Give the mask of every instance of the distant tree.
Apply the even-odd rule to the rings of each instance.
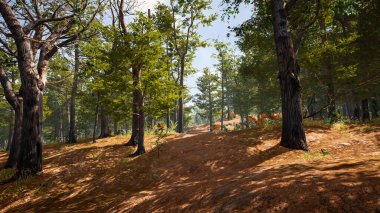
[[[196,106],[200,111],[199,115],[203,118],[207,118],[209,122],[210,130],[212,130],[214,113],[219,112],[220,94],[220,85],[219,80],[217,75],[210,72],[208,68],[203,69],[203,75],[197,79],[197,86],[199,93],[195,95],[195,99],[194,102]]]

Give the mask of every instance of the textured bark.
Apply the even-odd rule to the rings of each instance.
[[[132,157],[140,155],[145,153],[144,138],[144,127],[145,123],[144,112],[144,98],[143,94],[141,90],[138,86],[141,78],[141,69],[140,67],[138,68],[134,68],[133,71],[133,82],[135,90],[134,89],[133,104],[133,108],[135,108],[136,114],[136,122],[135,127],[137,127],[136,131],[136,135],[133,139],[132,137],[133,143],[137,144],[137,150],[130,156]]]
[[[278,76],[280,81],[282,108],[282,113],[283,117],[282,122],[282,135],[280,145],[289,148],[295,149],[308,150],[303,124],[301,101],[301,85],[298,77],[299,69],[295,56],[295,52],[293,48],[293,44],[289,30],[287,17],[287,13],[284,0],[272,0],[272,14],[275,40],[278,64],[279,72]]]
[[[102,109],[101,118],[101,132],[99,138],[106,138],[111,136],[109,125],[109,115],[103,110]]]
[[[184,87],[184,77],[185,61],[185,57],[182,57],[181,59],[180,80],[180,84],[181,90],[179,91],[178,108],[178,115],[177,119],[178,121],[177,132],[179,133],[183,133],[184,131],[183,123],[184,119],[184,115],[183,108],[184,107],[183,102],[183,91],[182,91]]]
[[[139,130],[139,124],[140,120],[139,115],[139,101],[141,98],[141,92],[138,86],[140,78],[140,72],[138,69],[134,68],[132,71],[133,77],[133,82],[134,90],[133,94],[132,113],[132,132],[131,137],[129,141],[126,145],[127,146],[135,146],[138,144]]]
[[[75,143],[77,142],[76,133],[76,95],[78,87],[78,83],[79,65],[79,46],[77,43],[75,46],[75,61],[74,76],[72,89],[71,94],[70,114],[70,119],[69,136],[68,143]]]

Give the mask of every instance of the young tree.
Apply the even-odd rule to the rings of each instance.
[[[172,14],[172,35],[171,42],[175,49],[175,53],[179,60],[179,84],[181,88],[179,92],[178,107],[178,121],[177,132],[182,133],[184,132],[184,100],[183,93],[184,85],[185,71],[186,63],[189,53],[194,52],[198,47],[205,46],[205,42],[200,41],[199,34],[195,31],[201,26],[209,26],[216,19],[216,15],[214,14],[207,16],[204,12],[210,8],[211,0],[205,0],[181,1],[170,0],[170,10]]]
[[[218,106],[220,101],[219,94],[220,85],[218,81],[218,75],[211,73],[209,69],[205,68],[203,71],[203,75],[197,79],[197,87],[200,93],[196,94],[194,102],[197,107],[200,111],[200,116],[203,118],[207,118],[209,122],[210,130],[211,131],[213,127],[213,121],[214,113],[218,112],[219,106]]]

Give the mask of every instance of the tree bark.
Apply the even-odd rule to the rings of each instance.
[[[68,143],[72,144],[77,142],[76,131],[76,95],[78,87],[78,83],[79,65],[79,46],[77,43],[75,46],[75,61],[74,76],[72,89],[71,94],[70,114],[70,119],[69,136]]]
[[[138,67],[133,69],[133,83],[135,90],[134,89],[133,105],[134,109],[135,107],[136,115],[136,121],[135,127],[137,127],[136,132],[136,137],[132,138],[132,139],[137,146],[137,150],[130,156],[132,157],[140,155],[145,153],[144,138],[145,115],[144,114],[144,96],[142,91],[139,87],[139,83],[141,78],[141,67]]]
[[[221,79],[221,89],[222,95],[221,93],[222,98],[221,103],[221,128],[223,131],[224,121],[224,64],[223,55],[222,58],[222,62]]]
[[[374,118],[378,118],[379,116],[379,111],[380,109],[378,103],[376,99],[376,97],[372,97],[374,98],[371,98],[371,105],[372,117]]]
[[[299,73],[299,68],[296,59],[288,24],[287,13],[284,0],[272,0],[272,14],[274,30],[274,34],[277,54],[279,72],[278,76],[279,78],[281,91],[282,111],[283,118],[282,121],[282,135],[280,145],[289,148],[295,149],[308,150],[303,124],[301,101],[301,87],[298,75]]]
[[[111,136],[110,132],[109,123],[109,115],[103,110],[102,109],[101,116],[101,132],[99,138],[106,138]]]
[[[179,133],[183,133],[184,131],[183,123],[184,119],[184,115],[183,108],[184,107],[183,102],[183,97],[184,79],[185,59],[185,57],[182,57],[181,60],[180,78],[180,86],[181,88],[179,92],[178,107],[178,115],[177,119],[178,121],[177,132]]]

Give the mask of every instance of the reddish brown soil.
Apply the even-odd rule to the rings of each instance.
[[[320,128],[307,129],[307,136],[311,151],[308,153],[286,149],[278,146],[280,134],[279,130],[268,131],[260,130],[249,130],[215,135],[204,132],[207,127],[203,126],[194,129],[186,134],[169,137],[160,148],[159,157],[157,150],[147,146],[151,151],[144,155],[133,159],[126,158],[132,149],[121,146],[122,138],[105,139],[95,144],[83,143],[75,145],[56,145],[46,146],[44,152],[44,174],[25,181],[21,187],[14,183],[0,186],[3,200],[0,200],[0,208],[4,212],[82,212],[86,211],[99,212],[275,212],[280,211],[301,212],[374,212],[380,209],[380,127],[373,127],[369,133],[363,133],[358,126],[342,131]],[[1,164],[5,161],[6,155],[1,153],[0,160]],[[321,148],[331,154],[321,155]],[[152,137],[147,139],[148,143],[153,141]]]

